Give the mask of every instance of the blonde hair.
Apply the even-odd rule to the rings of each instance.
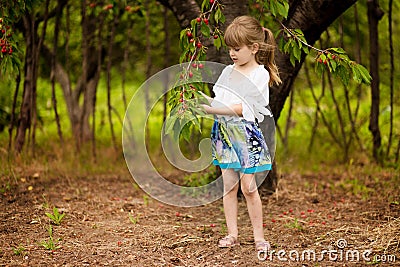
[[[251,46],[257,43],[259,47],[258,52],[254,55],[257,63],[265,66],[269,72],[270,76],[270,85],[279,84],[282,82],[279,76],[279,72],[275,62],[275,51],[276,45],[274,36],[270,29],[263,28],[255,18],[248,16],[240,16],[235,18],[231,24],[227,28],[224,35],[224,39],[227,46],[232,47]]]

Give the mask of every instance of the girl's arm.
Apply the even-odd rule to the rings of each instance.
[[[210,114],[221,115],[238,116],[242,116],[242,112],[243,110],[241,102],[240,104],[236,104],[226,107],[214,107],[206,105],[202,105],[202,106],[207,113]]]

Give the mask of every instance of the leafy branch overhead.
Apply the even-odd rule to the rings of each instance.
[[[359,83],[370,84],[371,80],[371,77],[368,70],[362,65],[350,59],[345,50],[341,48],[329,48],[322,50],[308,44],[303,33],[300,29],[288,29],[281,23],[286,40],[284,37],[280,38],[278,43],[280,50],[290,55],[290,61],[294,66],[297,60],[300,62],[302,57],[302,53],[310,54],[310,51],[315,51],[317,54],[315,58],[316,64],[315,68],[317,73],[321,75],[326,70],[340,78],[345,85],[348,85],[351,78]]]

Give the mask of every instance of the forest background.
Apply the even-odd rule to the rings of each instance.
[[[122,153],[122,138],[124,115],[130,100],[141,85],[154,74],[181,61],[189,61],[183,44],[191,39],[187,32],[201,18],[199,34],[194,37],[202,56],[198,59],[228,63],[227,51],[221,42],[224,28],[236,15],[249,14],[258,18],[264,26],[273,29],[281,49],[276,59],[284,82],[281,86],[271,88],[271,106],[276,122],[276,173],[266,188],[274,193],[279,186],[279,178],[296,173],[305,174],[325,182],[331,187],[340,186],[342,194],[368,201],[379,195],[382,202],[397,210],[399,206],[400,102],[399,92],[400,64],[397,59],[400,49],[398,21],[399,2],[389,0],[343,1],[339,4],[334,1],[289,1],[281,0],[259,1],[208,1],[200,2],[185,0],[105,1],[32,0],[4,2],[0,4],[1,55],[0,98],[1,189],[4,199],[34,190],[36,178],[51,181],[67,177],[76,179],[106,175],[129,176]],[[174,182],[188,186],[198,186],[215,179],[215,170],[212,166],[203,172],[193,174],[178,170],[166,162],[159,148],[159,133],[171,107],[167,105],[168,95],[153,107],[147,126],[149,152],[157,169]],[[205,122],[201,133],[193,126],[189,132],[190,141],[181,140],[184,154],[194,158],[198,156],[198,140],[209,135],[211,125]],[[330,175],[341,171],[350,169],[353,174],[332,183]],[[351,61],[347,72],[336,71],[342,57]],[[371,83],[362,71],[352,69],[350,65],[366,67],[372,78]],[[311,180],[301,180],[300,184],[312,189]],[[300,29],[289,34],[283,30]],[[371,181],[374,176],[383,178]]]

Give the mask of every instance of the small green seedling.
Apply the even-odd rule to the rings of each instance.
[[[137,224],[139,221],[140,214],[134,217],[134,216],[129,213],[128,215],[129,217],[130,222],[134,224]]]
[[[19,247],[14,247],[13,249],[14,255],[18,256],[26,254],[25,253],[25,248],[21,245],[17,246]]]
[[[49,213],[45,213],[47,217],[49,217],[52,221],[54,224],[59,225],[60,225],[63,218],[64,218],[65,214],[60,214],[57,208],[55,206],[53,209],[53,214]]]
[[[297,218],[295,218],[292,222],[285,224],[286,227],[291,228],[297,229],[299,230],[303,230],[303,228],[301,224]]]
[[[49,239],[44,241],[40,242],[40,246],[41,244],[45,249],[49,250],[54,251],[57,249],[61,248],[61,246],[56,244],[62,239],[59,238],[55,241],[54,242],[52,227],[53,226],[49,225],[48,231],[49,237]]]

